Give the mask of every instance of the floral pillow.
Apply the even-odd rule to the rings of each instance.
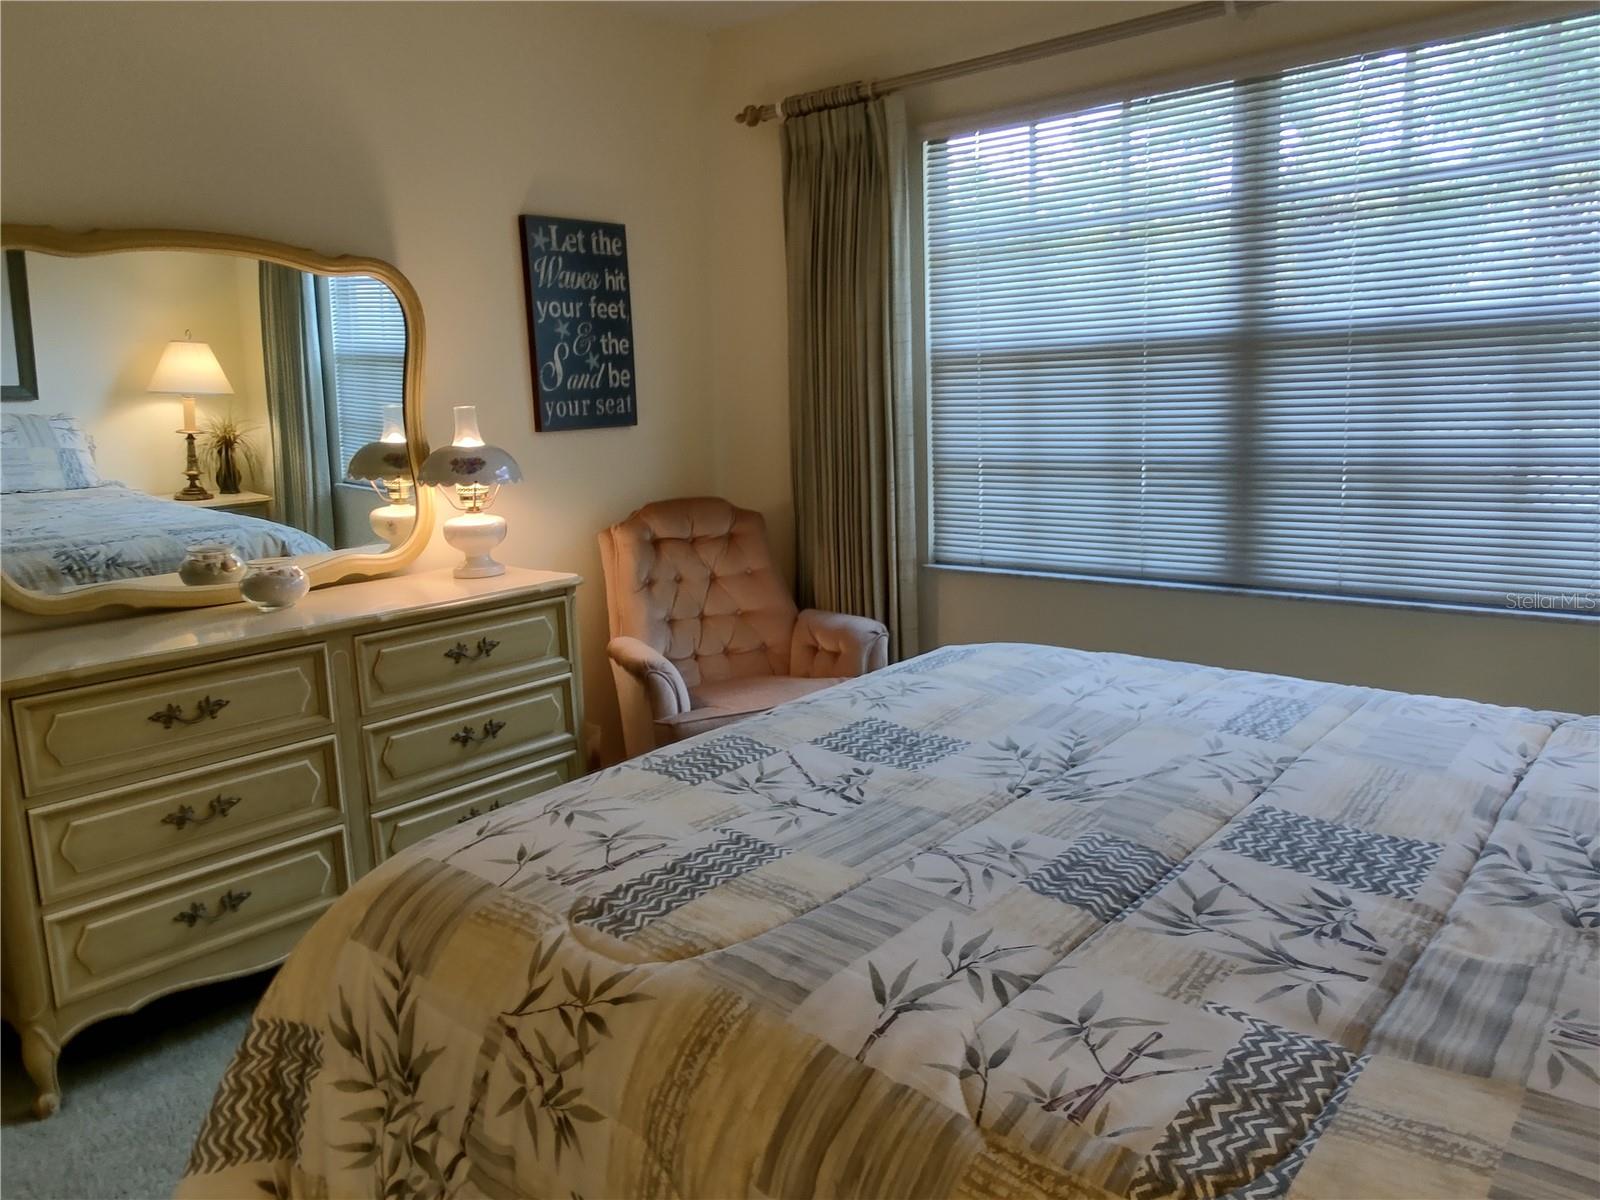
[[[66,414],[44,415],[6,413],[0,416],[0,492],[10,493],[94,488],[105,484],[94,462],[92,440],[81,427],[77,418]]]

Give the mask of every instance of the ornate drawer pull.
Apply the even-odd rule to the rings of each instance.
[[[191,928],[203,923],[210,924],[233,912],[238,911],[251,894],[249,891],[236,892],[230,889],[219,899],[216,911],[212,913],[203,901],[195,901],[188,908],[174,915],[173,920],[182,923]]]
[[[485,815],[477,806],[471,806],[467,812],[456,818],[455,824],[459,825],[467,821]],[[501,805],[499,800],[489,804],[487,811],[491,813],[499,809]]]
[[[208,815],[198,818],[190,805],[184,804],[162,817],[162,823],[171,824],[181,830],[189,825],[203,825],[218,817],[225,817],[231,809],[241,801],[241,797],[218,794],[210,800],[208,807]]]
[[[471,725],[465,725],[462,730],[451,736],[451,742],[467,746],[493,739],[506,727],[504,722],[489,719],[484,722],[482,734],[476,733]]]
[[[458,641],[455,646],[445,651],[444,656],[459,664],[489,657],[500,642],[486,637],[481,637],[474,649],[470,650],[465,642]]]
[[[220,711],[229,705],[230,701],[226,699],[214,699],[208,695],[197,703],[195,716],[189,717],[183,716],[181,706],[170,702],[164,709],[150,715],[148,719],[170,730],[175,725],[193,725],[208,719],[215,719]]]

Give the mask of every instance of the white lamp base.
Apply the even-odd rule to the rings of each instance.
[[[490,513],[464,513],[445,521],[443,532],[446,542],[464,555],[464,562],[452,570],[455,578],[479,578],[503,575],[506,567],[492,557],[492,551],[506,538],[507,524],[504,518]]]
[[[415,522],[416,512],[414,504],[388,504],[373,509],[369,516],[371,526],[375,534],[392,548],[396,547],[407,539]]]

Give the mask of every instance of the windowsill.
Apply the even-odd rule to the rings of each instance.
[[[1534,618],[1552,621],[1593,625],[1600,622],[1600,612],[1576,612],[1530,608],[1494,607],[1433,601],[1349,596],[1218,584],[1147,580],[1087,574],[1074,574],[1012,568],[1002,568],[923,562],[922,569],[945,573],[1009,577],[1184,592],[1198,592],[1319,603],[1327,603],[1445,613],[1468,616]]]

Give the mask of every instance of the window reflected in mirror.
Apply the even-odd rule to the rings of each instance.
[[[415,520],[415,497],[403,413],[408,340],[405,313],[387,283],[367,275],[325,276],[245,257],[182,250],[138,251],[76,257],[20,251],[27,289],[37,398],[0,407],[0,502],[4,571],[11,583],[50,594],[86,585],[174,573],[194,546],[228,545],[244,560],[366,548],[378,554],[407,540]]]

